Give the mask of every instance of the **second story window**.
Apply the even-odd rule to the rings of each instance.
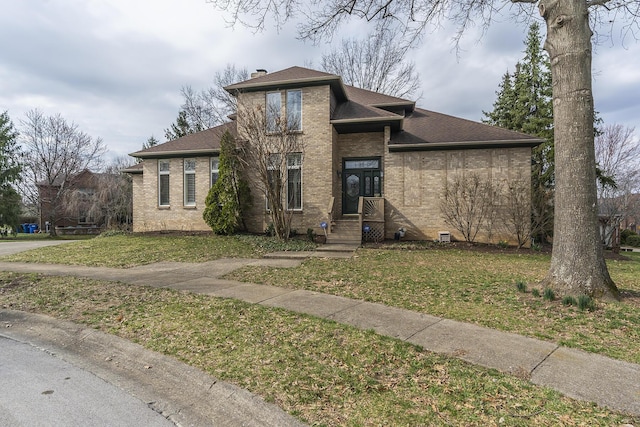
[[[282,92],[268,92],[266,95],[266,129],[268,133],[276,133],[282,131],[285,125],[283,122]],[[286,103],[285,107],[286,119],[286,130],[291,131],[302,131],[302,90],[289,90],[285,92]]]
[[[267,132],[274,133],[280,131],[281,121],[281,96],[280,92],[271,92],[266,94],[266,128]]]
[[[289,90],[286,94],[286,100],[287,126],[287,130],[294,131],[302,131],[302,90]]]

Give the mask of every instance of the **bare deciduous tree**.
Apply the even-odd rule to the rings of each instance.
[[[247,68],[238,68],[234,65],[228,64],[223,71],[216,72],[212,86],[197,92],[189,84],[182,87],[181,92],[184,102],[181,108],[177,122],[164,132],[167,139],[173,139],[195,132],[210,128],[229,121],[228,116],[236,112],[236,98],[226,91],[223,87],[249,79]]]
[[[106,149],[101,138],[95,139],[80,130],[77,124],[68,122],[58,114],[53,116],[46,116],[40,111],[36,109],[26,113],[26,119],[21,121],[20,141],[23,149],[24,166],[23,173],[23,197],[35,206],[47,206],[48,220],[52,226],[50,231],[55,235],[55,222],[64,213],[61,204],[69,189],[69,184],[73,177],[84,170],[97,167]],[[38,187],[42,190],[39,195]]]
[[[440,202],[440,209],[446,223],[461,233],[467,242],[474,243],[479,232],[484,229],[490,234],[493,225],[491,220],[494,208],[495,198],[498,192],[496,186],[487,180],[481,178],[478,174],[473,173],[466,175],[459,174],[445,184]]]
[[[285,241],[289,239],[291,231],[291,221],[294,210],[302,207],[301,192],[301,169],[304,152],[304,143],[302,133],[290,130],[300,128],[291,122],[296,118],[282,116],[279,110],[268,113],[262,105],[250,105],[242,107],[242,121],[239,125],[238,132],[243,145],[240,159],[243,163],[250,183],[265,194],[267,208],[277,237]],[[276,118],[275,122],[271,122],[268,118]]]
[[[466,0],[453,1],[445,0],[408,1],[402,0],[371,0],[299,2],[288,0],[263,1],[257,0],[207,0],[219,9],[229,13],[228,21],[262,30],[269,21],[279,27],[289,20],[300,16],[299,37],[314,40],[331,37],[340,25],[352,18],[370,21],[383,28],[385,21],[397,25],[405,40],[418,41],[431,25],[436,26],[447,20],[458,26],[457,40],[461,37],[469,26],[477,24],[488,27],[498,13],[512,6],[515,17],[525,19],[537,9],[547,25],[545,49],[549,54],[553,85],[555,145],[555,184],[554,243],[550,269],[542,285],[552,288],[560,295],[586,294],[593,297],[619,298],[619,292],[609,275],[600,241],[597,216],[596,167],[594,148],[594,106],[592,88],[592,25],[604,24],[627,19],[627,23],[636,24],[640,14],[640,2],[636,0],[515,0],[508,2],[497,0],[480,1]],[[629,33],[638,27],[627,26]]]
[[[634,129],[617,124],[605,126],[595,140],[595,149],[597,162],[601,171],[610,180],[598,180],[598,193],[599,211],[601,223],[602,241],[605,246],[616,246],[615,234],[624,218],[634,215],[635,206],[633,194],[640,191],[640,141],[634,136]]]
[[[111,164],[106,166],[102,172],[93,174],[90,182],[84,183],[83,188],[75,186],[69,191],[65,193],[64,205],[66,214],[74,218],[80,212],[92,219],[95,224],[99,224],[108,230],[115,229],[128,230],[132,222],[132,208],[133,204],[132,195],[132,180],[130,175],[120,171],[133,165],[130,156],[117,157]],[[91,192],[86,192],[89,187]]]
[[[531,223],[531,193],[530,180],[523,178],[519,178],[506,183],[501,198],[503,203],[499,217],[502,228],[511,235],[515,236],[517,240],[518,248],[522,248],[527,243],[530,238],[532,230]]]
[[[407,48],[397,43],[397,34],[391,30],[375,33],[363,39],[343,39],[340,47],[322,55],[321,67],[324,71],[341,76],[346,84],[381,93],[402,98],[414,96],[419,89],[420,85],[419,75],[415,69],[415,64],[406,60]]]

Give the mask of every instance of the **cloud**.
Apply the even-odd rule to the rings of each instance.
[[[211,84],[216,71],[222,71],[228,62],[252,70],[259,68],[275,71],[294,65],[319,64],[320,55],[331,47],[324,43],[316,45],[297,41],[295,21],[286,25],[278,32],[272,29],[257,34],[240,26],[230,28],[221,14],[203,0],[135,0],[87,1],[69,0],[64,2],[23,0],[4,3],[0,22],[0,111],[7,110],[16,124],[29,109],[40,108],[47,114],[60,114],[94,137],[102,137],[114,155],[137,151],[151,135],[164,141],[164,131],[176,118],[181,101],[180,88],[186,84],[201,90]],[[456,30],[448,25],[425,35],[411,55],[421,76],[423,96],[418,103],[425,108],[475,120],[492,107],[501,76],[521,59],[527,27],[510,23],[505,19],[483,33],[481,28],[471,28],[464,38],[458,55],[451,42]],[[620,46],[599,47],[594,59],[594,91],[597,109],[606,122],[635,126],[640,105],[640,47],[633,43],[626,50]],[[370,28],[365,22],[351,22],[336,33],[332,43],[338,44],[343,37],[366,36]]]

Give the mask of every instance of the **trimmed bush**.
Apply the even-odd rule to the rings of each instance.
[[[640,247],[640,236],[636,234],[635,235],[631,235],[627,237],[626,241],[626,245],[636,247]]]

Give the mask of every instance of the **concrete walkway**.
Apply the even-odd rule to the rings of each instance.
[[[421,346],[427,350],[459,358],[474,364],[521,376],[528,376],[533,383],[552,388],[572,398],[589,401],[640,417],[640,365],[620,361],[602,356],[564,347],[548,342],[474,325],[368,302],[314,292],[253,284],[221,279],[223,275],[245,265],[261,265],[287,268],[297,266],[302,260],[276,257],[261,259],[224,259],[198,264],[174,263],[165,262],[128,269],[96,268],[77,266],[0,262],[0,270],[85,277],[158,287],[165,287],[219,297],[239,299],[251,303],[304,313],[365,329],[373,329],[378,333]]]

